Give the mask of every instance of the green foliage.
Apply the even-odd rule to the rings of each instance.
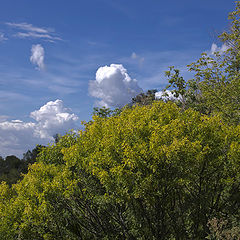
[[[95,115],[91,124],[87,125],[85,130],[77,133],[70,133],[60,138],[59,142],[43,149],[38,158],[38,162],[32,165],[22,181],[12,187],[12,197],[2,200],[4,207],[1,211],[2,226],[0,231],[0,235],[8,239],[42,239],[202,239],[207,236],[208,232],[207,222],[214,217],[218,217],[223,214],[230,214],[239,219],[239,186],[240,127],[230,126],[224,123],[220,116],[208,117],[190,109],[183,111],[171,102],[165,103],[160,101],[146,106],[135,106],[123,109],[120,115],[104,118]],[[3,189],[9,189],[4,184]],[[10,226],[11,230],[6,227]]]
[[[14,227],[16,226],[15,221],[18,220],[13,218],[14,213],[14,209],[12,207],[12,201],[14,201],[14,197],[13,190],[4,182],[3,181],[0,185],[0,235],[2,240],[8,240],[13,239],[13,235],[14,237],[17,229]]]
[[[240,44],[240,18],[239,20],[240,12],[240,2],[236,1],[236,10],[229,14],[230,24],[230,28],[228,32],[225,32],[219,36],[220,40],[229,48],[225,53],[215,52],[212,56],[205,53],[195,62],[189,65],[188,66],[190,71],[194,73],[194,78],[188,81],[185,81],[176,68],[170,66],[170,70],[166,72],[169,83],[167,88],[171,88],[174,90],[171,90],[175,97],[182,96],[176,103],[184,109],[192,108],[205,114],[211,114],[220,113],[224,119],[233,124],[240,124]]]
[[[202,56],[197,62],[190,65],[190,70],[195,72],[195,81],[199,86],[198,90],[205,108],[209,112],[220,112],[225,119],[232,123],[240,124],[240,76],[238,71],[235,71],[233,64],[228,60],[230,51],[225,54],[227,55],[222,55],[216,54],[215,57],[210,57],[204,54]]]
[[[7,156],[4,160],[1,156],[0,159],[0,182],[4,181],[8,184],[11,185],[15,183],[19,180],[22,179],[22,174],[27,173],[28,165],[33,163],[37,161],[36,160],[37,156],[43,147],[44,146],[38,145],[32,151],[28,150],[27,152],[23,154],[23,159],[19,159],[19,158],[13,155]]]
[[[113,110],[112,110],[109,108],[104,107],[98,108],[100,107],[94,107],[93,115],[94,115],[105,118],[108,117],[118,115],[121,111],[121,109],[117,108]]]
[[[180,75],[180,71],[172,66],[170,66],[168,71],[165,71],[165,75],[169,80],[168,79],[169,85],[165,88],[173,87],[174,89],[172,92],[175,98],[179,98],[181,96],[185,96],[186,92],[186,83],[184,79]]]
[[[99,179],[106,189],[105,198],[120,203],[132,203],[128,214],[134,219],[132,223],[142,227],[136,230],[141,235],[148,235],[157,238],[164,235],[168,236],[179,234],[186,237],[191,237],[203,236],[208,218],[214,210],[227,207],[223,205],[224,199],[218,204],[218,196],[224,194],[222,188],[227,180],[235,182],[227,178],[232,174],[236,177],[237,171],[229,172],[232,167],[231,162],[225,155],[224,151],[229,151],[230,143],[226,138],[227,128],[218,116],[213,118],[203,117],[199,114],[190,110],[180,113],[179,109],[173,104],[154,103],[152,107],[137,107],[123,111],[119,118],[110,118],[106,121],[96,117],[94,122],[86,132],[82,133],[78,144],[71,147],[69,153],[65,149],[66,162],[73,156],[71,163],[76,159],[81,159],[79,163]],[[134,215],[134,209],[138,209],[138,216]],[[232,134],[235,131],[228,129]],[[179,223],[177,229],[175,222]]]
[[[213,218],[208,222],[209,230],[210,228],[210,233],[207,238],[207,239],[212,240],[238,240],[240,235],[240,228],[239,224],[235,222],[235,223],[230,222],[227,220]],[[233,223],[234,225],[234,226],[232,225]]]
[[[132,102],[131,105],[137,104],[140,105],[148,105],[152,104],[155,100],[155,93],[158,91],[155,89],[151,89],[153,90],[149,90],[145,93],[141,93],[136,96],[137,97],[132,98]]]
[[[184,81],[180,75],[179,70],[172,68],[166,72],[170,84],[166,88],[173,88],[172,92],[175,97],[182,96],[176,103],[183,109],[192,108],[205,114],[211,114],[220,113],[224,119],[232,123],[237,124],[240,122],[240,73],[234,69],[234,64],[230,62],[229,58],[231,53],[229,49],[228,52],[221,55],[217,53],[212,57],[204,53],[200,59],[190,65],[189,66],[189,70],[195,73],[194,78],[188,81]]]
[[[38,155],[42,150],[45,147],[41,145],[37,145],[32,151],[28,150],[27,152],[23,154],[23,158],[22,160],[26,162],[28,164],[32,164],[36,162],[36,159]]]
[[[1,158],[0,159],[0,182],[4,181],[11,185],[12,184],[16,183],[21,177],[21,173],[26,172],[27,168],[27,164],[26,163],[15,156],[13,155],[9,156],[8,155],[5,159]]]
[[[219,37],[222,41],[226,43],[231,49],[232,54],[235,55],[235,60],[238,60],[239,62],[240,38],[240,1],[236,1],[236,10],[230,13],[228,18],[230,21],[230,29],[229,27],[228,31],[224,31]],[[238,67],[236,66],[238,69],[239,71],[239,65]]]

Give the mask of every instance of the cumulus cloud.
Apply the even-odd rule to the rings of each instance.
[[[169,101],[169,100],[173,101],[177,100],[181,100],[181,96],[180,96],[177,98],[175,97],[173,93],[169,90],[165,90],[167,91],[160,91],[155,93],[155,98],[158,99],[162,99],[164,101]]]
[[[63,102],[60,100],[53,101],[51,101],[46,104],[39,109],[31,113],[30,116],[38,122],[35,129],[35,135],[41,138],[52,138],[50,137],[57,133],[62,133],[67,129],[71,129],[74,125],[78,118],[75,114],[71,113],[71,110],[63,106]]]
[[[31,51],[31,55],[30,60],[32,63],[32,64],[37,65],[37,69],[42,70],[44,69],[44,48],[39,44],[35,45],[32,45]]]
[[[221,54],[228,50],[229,47],[225,44],[224,44],[220,47],[217,46],[217,44],[213,43],[211,47],[210,53],[212,56],[215,52],[219,52]]]
[[[52,29],[42,27],[38,27],[31,25],[33,24],[25,23],[12,23],[8,22],[4,24],[8,25],[10,27],[20,30],[20,32],[18,32],[14,35],[15,37],[24,38],[40,38],[53,42],[56,40],[63,40],[55,35],[55,31]]]
[[[12,154],[20,156],[29,149],[33,148],[38,144],[46,144],[53,140],[53,137],[56,133],[63,134],[68,130],[76,128],[76,122],[79,118],[69,109],[64,107],[63,103],[60,99],[55,101],[51,101],[46,104],[39,109],[31,113],[30,115],[35,121],[28,122],[24,122],[20,120],[14,120],[10,121],[4,120],[0,122],[0,155],[4,156]]]
[[[133,97],[143,91],[138,85],[137,81],[135,79],[131,79],[123,65],[119,64],[112,64],[109,66],[100,67],[96,73],[96,79],[89,82],[89,94],[94,97],[99,99],[98,105],[108,107],[121,107],[130,102]]]

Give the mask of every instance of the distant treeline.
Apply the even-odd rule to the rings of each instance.
[[[29,164],[32,164],[36,162],[36,157],[43,147],[44,146],[39,145],[32,150],[33,151],[28,150],[27,152],[23,154],[23,158],[21,159],[13,155],[7,156],[4,158],[0,156],[0,182],[4,181],[8,184],[11,185],[15,183],[22,178],[23,174],[27,174]]]

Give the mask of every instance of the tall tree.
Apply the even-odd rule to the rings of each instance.
[[[227,50],[224,52],[216,52],[211,55],[204,53],[202,55],[197,61],[189,65],[188,66],[190,71],[194,73],[194,78],[186,82],[180,75],[178,70],[172,67],[165,73],[169,80],[169,85],[166,87],[172,89],[172,93],[176,96],[182,96],[177,103],[184,109],[191,107],[205,114],[210,114],[221,113],[221,114],[225,120],[231,123],[236,124],[240,123],[240,64],[240,42],[239,38],[240,34],[240,2],[236,1],[236,10],[229,14],[230,26],[229,31],[222,33],[219,37],[223,44],[227,45]]]

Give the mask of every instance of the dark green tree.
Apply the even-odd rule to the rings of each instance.
[[[105,107],[94,107],[93,112],[92,116],[93,115],[95,115],[100,117],[105,118],[112,116],[114,116],[118,115],[121,111],[121,109],[119,108],[117,108],[113,110],[104,106]]]
[[[26,153],[23,154],[23,161],[24,161],[28,164],[32,164],[36,162],[36,159],[38,155],[44,147],[45,146],[39,145],[38,144],[35,148],[30,151],[29,149]]]
[[[130,105],[138,104],[139,105],[148,105],[152,104],[155,100],[155,93],[158,91],[155,89],[151,89],[153,90],[149,90],[145,93],[141,93],[136,96],[137,97],[132,98],[132,101]]]

